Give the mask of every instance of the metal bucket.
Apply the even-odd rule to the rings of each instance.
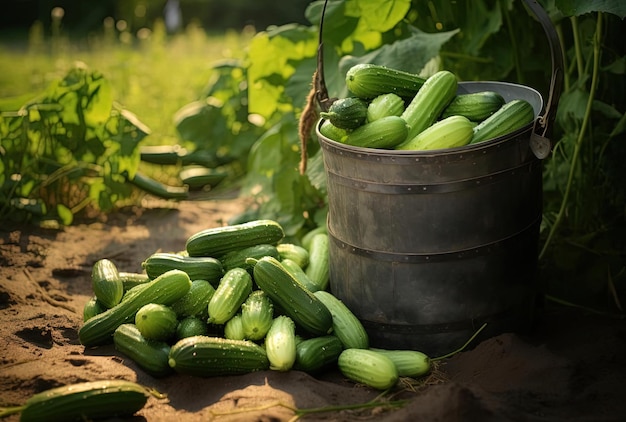
[[[317,125],[317,135],[322,148],[327,180],[329,211],[327,225],[330,241],[330,290],[347,305],[362,322],[374,347],[420,350],[433,356],[447,353],[461,346],[485,323],[480,339],[508,331],[521,331],[531,326],[538,291],[536,278],[539,228],[542,215],[542,171],[541,160],[551,149],[546,136],[558,99],[560,50],[557,43],[553,50],[553,80],[548,105],[536,90],[525,86],[501,82],[460,82],[459,93],[493,90],[501,94],[507,101],[517,98],[528,100],[535,110],[536,122],[507,136],[474,145],[437,151],[400,151],[360,148],[339,143],[322,136]],[[533,8],[543,25],[553,29],[549,19]]]

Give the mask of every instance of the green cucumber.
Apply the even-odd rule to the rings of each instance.
[[[234,375],[249,373],[269,369],[269,361],[265,349],[252,341],[242,340],[234,340],[209,336],[193,336],[177,341],[171,348],[169,358],[169,364],[177,373],[203,377]]]
[[[266,219],[261,219],[239,224],[218,227],[206,229],[191,235],[186,242],[186,249],[190,257],[199,256],[219,258],[223,256],[229,252],[238,250],[255,245],[266,244],[276,245],[283,239],[285,234],[281,225],[275,221]]]
[[[124,299],[117,305],[91,318],[80,327],[78,334],[80,343],[87,347],[96,346],[112,342],[112,335],[119,325],[133,321],[138,310],[143,306],[149,303],[158,303],[166,305],[170,305],[185,295],[191,287],[191,280],[185,272],[178,270],[172,270],[163,274],[152,281],[136,287],[127,292]]]
[[[173,372],[168,363],[170,346],[166,342],[150,340],[146,339],[141,333],[135,324],[121,324],[115,331],[113,335],[113,341],[115,349],[132,360],[147,373],[155,377],[165,377]]]
[[[364,64],[357,64],[351,67],[346,74],[345,80],[348,90],[354,95],[364,99],[372,99],[382,94],[393,93],[403,98],[413,98],[425,83],[425,78],[415,74],[375,64],[366,63]]]

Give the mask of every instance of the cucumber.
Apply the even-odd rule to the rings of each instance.
[[[265,347],[270,365],[270,369],[278,371],[289,371],[293,366],[296,359],[296,344],[295,325],[292,319],[284,315],[278,315],[273,321],[265,338]]]
[[[363,125],[349,133],[344,140],[344,144],[367,148],[389,149],[394,147],[405,141],[408,135],[408,128],[406,122],[402,117],[394,116],[387,116]]]
[[[253,275],[258,286],[269,296],[273,303],[292,319],[297,326],[313,336],[328,334],[332,328],[332,316],[330,312],[321,301],[299,283],[282,265],[279,261],[272,257],[264,257],[254,262]]]
[[[241,306],[241,320],[244,338],[255,341],[261,340],[265,337],[271,326],[274,318],[272,301],[267,294],[261,290],[256,290],[252,292]]]
[[[463,146],[469,144],[472,139],[474,126],[470,120],[463,116],[457,115],[453,115],[435,123],[421,132],[414,138],[397,147],[398,150],[436,150],[445,149]]]
[[[91,278],[92,284],[92,289],[98,301],[106,308],[111,308],[120,302],[124,293],[124,287],[119,275],[118,269],[113,262],[107,259],[101,259],[96,261],[92,268]]]
[[[178,340],[188,337],[199,335],[207,335],[208,331],[208,326],[204,319],[194,316],[187,316],[179,321],[176,331],[176,336]]]
[[[242,340],[234,340],[209,336],[191,336],[178,341],[171,347],[169,357],[169,364],[177,373],[205,377],[243,374],[261,370],[269,370],[269,361],[265,349],[252,341]]]
[[[83,322],[84,322],[97,315],[105,311],[107,308],[99,302],[95,296],[93,296],[86,302],[83,308]]]
[[[381,353],[368,349],[344,349],[338,358],[337,364],[340,371],[345,377],[355,382],[360,383],[379,390],[385,390],[395,386],[399,378],[399,376],[395,365],[391,359]]]
[[[289,272],[303,287],[312,292],[319,290],[319,286],[311,280],[304,270],[295,262],[289,259],[281,259],[281,264],[285,269],[288,273]]]
[[[344,143],[349,131],[339,128],[331,123],[329,120],[323,119],[319,125],[319,133],[329,139],[338,142]]]
[[[425,354],[421,352],[412,350],[393,350],[374,348],[371,349],[386,356],[391,359],[396,367],[399,376],[413,377],[414,378],[423,376],[429,373],[431,368],[431,362],[429,357]]]
[[[258,259],[264,256],[272,256],[276,258],[280,257],[277,246],[268,244],[260,244],[247,247],[242,249],[229,252],[220,258],[225,271],[235,268],[242,268],[252,272],[252,266],[246,263],[246,258],[254,258]]]
[[[153,279],[164,273],[173,269],[177,269],[185,272],[193,280],[201,279],[207,281],[212,284],[216,285],[224,274],[222,263],[218,259],[209,257],[191,257],[176,253],[156,252],[144,260],[141,264],[149,278]]]
[[[204,320],[208,319],[208,304],[215,292],[213,285],[206,280],[199,280],[193,280],[189,291],[180,299],[172,304],[170,307],[176,314],[179,319],[191,316],[195,316]]]
[[[245,340],[246,336],[243,327],[242,316],[241,314],[237,314],[228,320],[224,326],[224,336],[226,339],[237,340]]]
[[[138,285],[150,281],[150,278],[144,273],[127,272],[119,271],[119,277],[122,282],[123,286],[125,292]]]
[[[285,234],[281,225],[275,221],[266,219],[261,219],[239,224],[225,226],[206,229],[192,235],[187,239],[185,247],[190,257],[199,256],[219,258],[229,252],[238,250],[255,245],[266,244],[276,245],[283,239]]]
[[[474,144],[506,135],[507,135],[532,123],[534,119],[534,110],[531,104],[525,100],[519,99],[514,99],[505,104],[493,114],[474,127],[472,141],[469,143]]]
[[[335,100],[326,112],[320,112],[320,117],[328,120],[337,128],[349,130],[355,129],[364,124],[367,118],[368,104],[362,99],[354,97],[347,97]]]
[[[221,280],[216,290],[208,304],[208,313],[209,317],[207,321],[210,324],[224,324],[236,314],[240,311],[241,306],[252,292],[253,281],[251,275],[245,270],[241,268],[234,268],[226,273]]]
[[[367,111],[367,122],[372,122],[383,117],[392,116],[401,116],[405,109],[405,102],[401,97],[393,93],[388,93],[377,96],[369,103]]]
[[[21,411],[20,422],[77,421],[131,416],[144,407],[148,398],[148,393],[146,388],[134,382],[123,380],[104,380],[100,381],[83,382],[50,389],[34,395],[27,400]]]
[[[463,116],[472,121],[479,122],[485,119],[498,110],[505,102],[504,98],[499,93],[492,91],[482,91],[471,93],[457,95],[443,111],[441,117],[443,119],[455,115]]]
[[[361,322],[343,302],[329,292],[325,291],[317,291],[313,294],[328,308],[331,313],[333,321],[333,335],[339,338],[345,349],[354,348],[367,349],[369,346],[369,338]]]
[[[309,263],[309,251],[305,248],[301,246],[291,243],[282,243],[276,246],[279,256],[281,260],[289,259],[297,263],[300,267],[304,269]]]
[[[150,282],[136,287],[128,291],[123,300],[117,305],[91,318],[80,327],[78,334],[80,343],[87,347],[100,345],[112,342],[112,335],[119,325],[132,322],[138,310],[143,306],[149,303],[158,303],[166,305],[170,305],[185,295],[191,287],[191,280],[185,272],[178,270],[170,270]]]
[[[135,325],[139,330],[144,338],[159,341],[166,341],[174,337],[178,323],[177,315],[172,309],[167,306],[160,304],[150,303],[141,307],[135,315]]]
[[[425,83],[425,78],[419,76],[415,74],[379,65],[366,63],[367,64],[358,64],[351,67],[346,74],[345,82],[348,89],[351,93],[360,98],[367,99],[372,99],[382,94],[392,93],[404,98],[413,98]]]
[[[150,340],[146,339],[141,333],[135,324],[121,324],[115,331],[113,335],[113,341],[115,349],[132,360],[142,369],[147,373],[157,378],[169,375],[173,372],[172,368],[168,365],[170,347],[166,342]]]
[[[339,356],[344,349],[341,341],[334,335],[326,335],[324,336],[314,337],[300,341],[296,346],[296,358],[293,369],[300,370],[308,373],[315,374],[336,364]]]
[[[408,127],[407,141],[412,139],[435,122],[439,116],[456,95],[458,85],[456,76],[451,72],[442,70],[429,77],[403,112],[401,116],[405,121]]]
[[[327,233],[317,233],[311,240],[309,252],[309,264],[305,270],[305,272],[311,282],[317,286],[316,290],[326,290],[329,284],[330,266],[329,237]]]
[[[140,172],[136,172],[132,178],[128,178],[129,182],[140,189],[148,193],[163,199],[172,200],[184,200],[189,198],[188,186],[170,186],[146,175]]]
[[[228,174],[225,172],[202,166],[186,166],[180,171],[179,176],[183,184],[191,190],[197,190],[209,188],[213,188],[219,185],[223,180],[227,178]]]

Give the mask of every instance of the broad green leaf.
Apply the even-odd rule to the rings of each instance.
[[[411,6],[411,0],[355,0],[361,12],[362,18],[370,29],[379,32],[386,32],[393,28],[405,17]]]
[[[316,34],[309,29],[299,26],[289,25],[270,32],[261,33],[254,37],[249,48],[248,88],[249,92],[249,112],[259,114],[267,119],[276,111],[289,111],[292,107],[291,103],[293,99],[284,97],[284,86],[289,78],[294,74],[296,64],[305,58],[316,56],[318,44]]]
[[[626,2],[623,0],[556,0],[556,5],[563,14],[567,16],[579,16],[588,13],[597,12],[610,13],[616,15],[622,20],[626,15]]]
[[[358,63],[371,63],[384,65],[393,68],[417,74],[419,73],[429,60],[438,55],[442,46],[456,34],[458,30],[444,32],[431,34],[423,32],[415,28],[409,38],[399,40],[393,43],[384,45],[380,48],[361,57],[345,56],[340,63],[340,70],[344,75],[349,68]]]

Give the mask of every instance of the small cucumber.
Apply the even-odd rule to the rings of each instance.
[[[241,268],[234,268],[226,273],[221,280],[216,290],[208,304],[208,313],[209,317],[207,322],[210,324],[224,324],[236,314],[240,311],[241,306],[252,292],[253,281],[251,275],[245,270]]]
[[[139,367],[149,374],[155,377],[165,377],[173,372],[168,363],[170,346],[166,342],[150,340],[145,338],[134,324],[121,324],[115,331],[113,335],[113,341],[116,350],[133,360]]]
[[[388,93],[377,96],[369,103],[367,113],[367,122],[372,122],[383,117],[392,116],[401,116],[405,108],[405,102],[401,97],[393,93]]]
[[[167,306],[160,304],[150,303],[141,307],[135,315],[135,324],[145,339],[160,341],[166,341],[174,337],[178,323],[177,315],[172,309]]]
[[[339,356],[344,349],[342,344],[338,337],[334,335],[327,335],[325,336],[314,337],[300,341],[296,346],[296,360],[293,367],[295,369],[314,374],[333,365],[336,365]]]
[[[270,369],[278,371],[289,371],[293,366],[296,359],[296,346],[295,325],[292,319],[284,315],[278,315],[273,321],[265,338],[265,347],[270,365]]]
[[[354,97],[348,97],[335,100],[326,112],[320,112],[320,117],[327,119],[335,126],[341,129],[351,130],[357,128],[365,123],[367,117],[368,105],[364,100]]]
[[[120,302],[124,293],[124,288],[116,265],[111,261],[107,259],[100,259],[93,265],[91,277],[92,285],[92,289],[99,302],[106,308],[112,308]]]
[[[252,292],[241,306],[241,318],[242,326],[245,338],[254,341],[262,340],[270,329],[274,318],[272,301],[266,293],[261,290],[256,290]]]
[[[373,388],[380,390],[385,390],[395,386],[399,378],[398,372],[395,365],[391,359],[381,353],[368,349],[344,349],[340,355],[337,362],[340,372],[347,378],[355,382],[364,384]]]

